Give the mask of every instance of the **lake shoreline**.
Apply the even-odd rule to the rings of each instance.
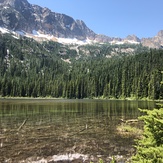
[[[11,163],[18,162],[22,160],[28,161],[30,158],[34,161],[38,161],[43,158],[52,160],[54,155],[56,157],[65,155],[69,153],[74,154],[88,155],[98,160],[100,155],[102,160],[110,159],[114,156],[118,156],[119,159],[121,159],[121,163],[132,156],[135,152],[134,144],[135,145],[134,139],[138,137],[138,130],[134,128],[140,128],[141,124],[137,123],[133,120],[140,116],[140,112],[137,108],[145,108],[152,109],[155,105],[156,102],[123,100],[91,99],[78,99],[48,98],[15,98],[7,97],[0,100],[0,127],[1,131],[0,136],[0,145],[1,153],[0,162],[5,162],[9,159]],[[127,123],[131,121],[131,124]]]
[[[125,98],[105,98],[101,97],[97,98],[98,97],[88,98],[79,99],[77,98],[70,98],[72,99],[68,98],[64,98],[60,97],[59,98],[51,97],[10,97],[6,96],[4,97],[0,96],[0,100],[8,99],[19,100],[120,100],[135,101],[152,101],[159,102],[163,102],[163,100],[155,100],[147,98],[142,98],[140,99],[127,97]]]

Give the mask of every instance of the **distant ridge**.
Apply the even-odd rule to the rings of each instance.
[[[106,42],[112,44],[122,44],[126,43],[133,44],[142,44],[143,46],[147,46],[151,48],[162,48],[163,44],[163,31],[159,31],[155,37],[151,38],[144,38],[140,39],[134,35],[130,35],[125,38],[119,38],[111,37],[103,35],[99,35],[94,32],[90,29],[87,26],[82,20],[75,20],[71,17],[64,14],[53,12],[47,8],[43,8],[37,5],[32,5],[26,0],[0,0],[0,29],[4,31],[7,30],[16,32],[18,34],[33,38],[39,41],[46,40],[50,40],[57,41],[63,43],[84,44],[98,42],[102,43]]]

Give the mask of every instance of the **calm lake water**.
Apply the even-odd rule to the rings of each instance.
[[[130,119],[136,119],[140,114],[137,108],[147,109],[151,109],[155,107],[155,102],[150,101],[105,100],[41,100],[43,99],[37,100],[15,100],[1,99],[0,104],[0,162],[17,162],[31,157],[35,158],[40,157],[46,158],[55,155],[70,153],[78,153],[93,156],[103,156],[103,157],[116,155],[129,157],[134,151],[133,147],[134,141],[134,135],[123,136],[117,132],[117,126],[122,124],[121,119],[127,120]]]

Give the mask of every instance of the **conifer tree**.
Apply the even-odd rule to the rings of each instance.
[[[142,139],[138,140],[138,143],[136,147],[137,151],[136,155],[131,159],[133,159],[133,163],[163,163],[163,108],[161,104],[161,108],[157,109],[149,110],[141,110],[147,114],[139,118],[144,121],[144,131]]]

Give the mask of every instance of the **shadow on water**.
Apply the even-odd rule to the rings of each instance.
[[[76,153],[97,157],[103,157],[104,159],[110,156],[123,156],[123,160],[130,157],[135,151],[133,147],[135,135],[122,135],[117,132],[117,126],[121,124],[121,119],[127,120],[130,119],[136,119],[140,114],[137,108],[146,108],[150,109],[155,106],[155,102],[139,101],[122,101],[118,100],[114,101],[104,100],[0,100],[0,154],[0,162],[17,162],[21,160],[25,160],[31,156],[33,160],[44,157],[48,159],[54,155]]]

